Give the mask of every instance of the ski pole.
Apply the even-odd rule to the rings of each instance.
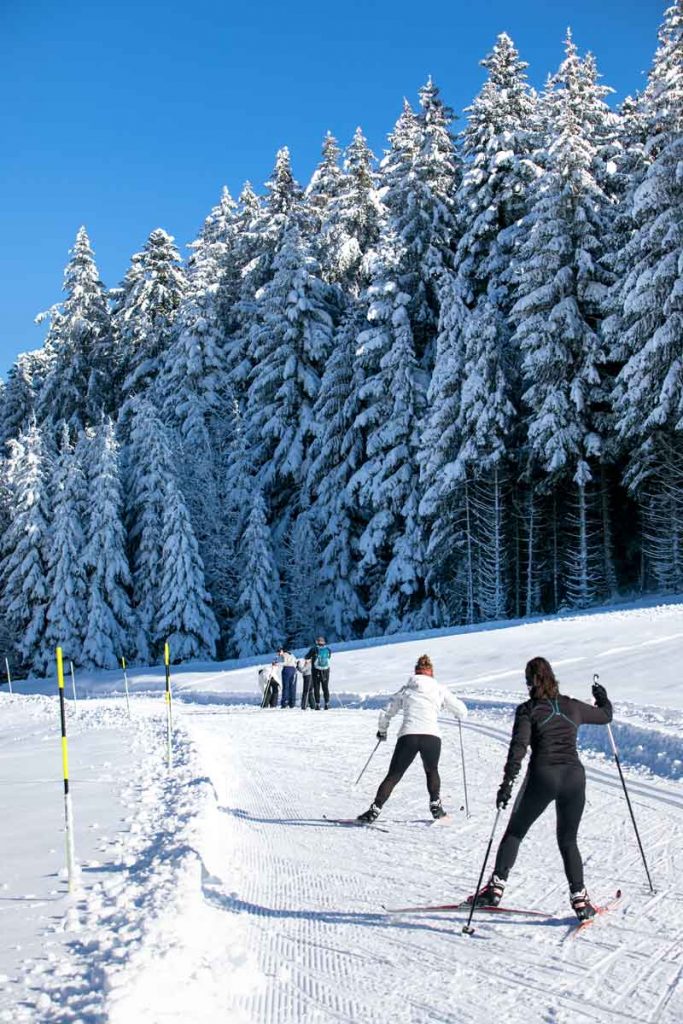
[[[621,782],[633,825],[651,893],[655,893],[642,844],[631,803],[621,765],[617,747],[615,742],[610,724],[608,722],[607,729],[609,738]],[[593,684],[597,683],[600,674],[593,673]]]
[[[77,698],[75,681],[75,677],[73,661],[70,660],[70,667],[72,686],[73,698],[74,702],[74,706],[77,712]]]
[[[10,696],[13,692],[12,687],[12,682],[9,664],[7,656],[5,657],[6,672]]]
[[[129,718],[131,715],[130,709],[128,679],[126,668],[126,663],[125,656],[121,656],[121,663],[123,672],[125,693],[126,703],[127,707],[127,711]]]
[[[459,735],[462,767],[464,792],[465,800],[466,816],[469,820],[470,815],[468,799],[468,795],[465,760],[461,720],[458,718]]]
[[[365,772],[369,764],[377,750],[383,740],[379,740],[371,753],[358,777],[353,785],[357,785]]]
[[[462,928],[463,933],[470,935],[474,934],[474,928],[470,927],[476,904],[476,899],[481,887],[492,845],[494,836],[502,809],[498,808],[494,821],[476,888],[473,896],[467,923]]]
[[[164,646],[165,682],[165,698],[167,713],[167,752],[168,768],[172,768],[172,704],[170,680],[170,649],[167,641]]]

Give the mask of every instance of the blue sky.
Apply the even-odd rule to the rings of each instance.
[[[41,345],[44,330],[33,324],[35,314],[60,300],[63,268],[80,223],[87,226],[104,283],[115,286],[152,229],[160,225],[174,235],[183,252],[226,183],[236,197],[247,178],[260,190],[280,145],[289,145],[296,175],[304,184],[317,162],[323,135],[329,128],[345,146],[359,123],[379,156],[405,96],[415,102],[417,90],[431,73],[445,100],[460,113],[480,88],[485,72],[478,64],[501,30],[508,31],[529,66],[530,81],[539,87],[561,59],[565,29],[570,24],[578,47],[595,52],[604,82],[615,89],[615,102],[642,86],[656,46],[665,0],[478,0],[434,0],[428,5],[406,0],[347,0],[333,5],[322,0],[263,0],[255,4],[225,0],[119,0],[113,5],[72,0],[0,0],[0,89],[5,100],[0,112],[0,221],[3,241],[0,259],[0,374],[4,377],[17,353]]]

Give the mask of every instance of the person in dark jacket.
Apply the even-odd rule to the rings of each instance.
[[[311,647],[305,656],[312,663],[312,678],[316,709],[320,709],[320,692],[322,688],[325,709],[328,710],[330,701],[329,686],[331,651],[323,636],[319,636],[316,640],[315,645]]]
[[[595,706],[562,695],[550,664],[545,658],[535,657],[527,663],[525,673],[529,699],[518,706],[502,782],[497,792],[496,805],[499,810],[506,807],[511,797],[513,785],[529,745],[531,756],[525,779],[517,798],[504,835],[498,849],[494,870],[490,880],[476,897],[478,903],[495,906],[500,903],[509,873],[515,862],[521,842],[530,828],[551,802],[556,802],[557,840],[570,890],[570,903],[578,918],[584,920],[596,914],[584,886],[583,865],[577,842],[578,831],[585,803],[585,772],[577,754],[577,731],[581,724],[609,724],[612,719],[612,707],[604,687],[595,683],[592,689]]]

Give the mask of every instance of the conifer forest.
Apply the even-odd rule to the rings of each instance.
[[[79,228],[64,272],[63,299],[49,310],[44,347],[19,356],[0,389],[0,651],[38,676],[51,670],[56,643],[76,665],[103,669],[156,660],[168,639],[174,660],[240,657],[311,641],[317,631],[335,641],[586,608],[626,595],[683,591],[683,0],[666,9],[643,90],[614,108],[594,55],[580,51],[569,32],[543,91],[530,88],[526,64],[508,35],[500,34],[485,59],[482,90],[457,117],[431,78],[401,110],[382,156],[375,158],[360,127],[349,141],[325,135],[319,163],[306,186],[295,180],[288,148],[280,149],[263,190],[246,183],[237,199],[224,189],[185,258],[166,229],[152,230],[116,288],[102,283],[86,227]]]

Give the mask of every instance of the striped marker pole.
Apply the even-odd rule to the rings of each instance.
[[[126,661],[124,655],[121,658],[121,663],[123,672],[125,692],[128,716],[130,717],[131,713],[130,709],[129,694],[128,681],[126,669]]]
[[[167,745],[168,767],[172,768],[172,718],[171,697],[170,674],[170,652],[169,645],[166,641],[164,648],[165,678],[165,697],[167,712]]]
[[[57,671],[60,705],[62,755],[64,790],[65,832],[68,885],[69,893],[74,890],[76,879],[76,872],[73,829],[73,814],[69,781],[68,746],[66,732],[66,719],[64,689],[64,681],[63,658],[61,647],[56,647]]]
[[[75,682],[75,677],[73,661],[70,660],[70,669],[72,684],[72,688],[74,704],[77,711],[77,698]]]
[[[7,679],[9,688],[9,693],[11,694],[13,693],[11,676],[8,659],[9,658],[5,657],[5,662]]]

